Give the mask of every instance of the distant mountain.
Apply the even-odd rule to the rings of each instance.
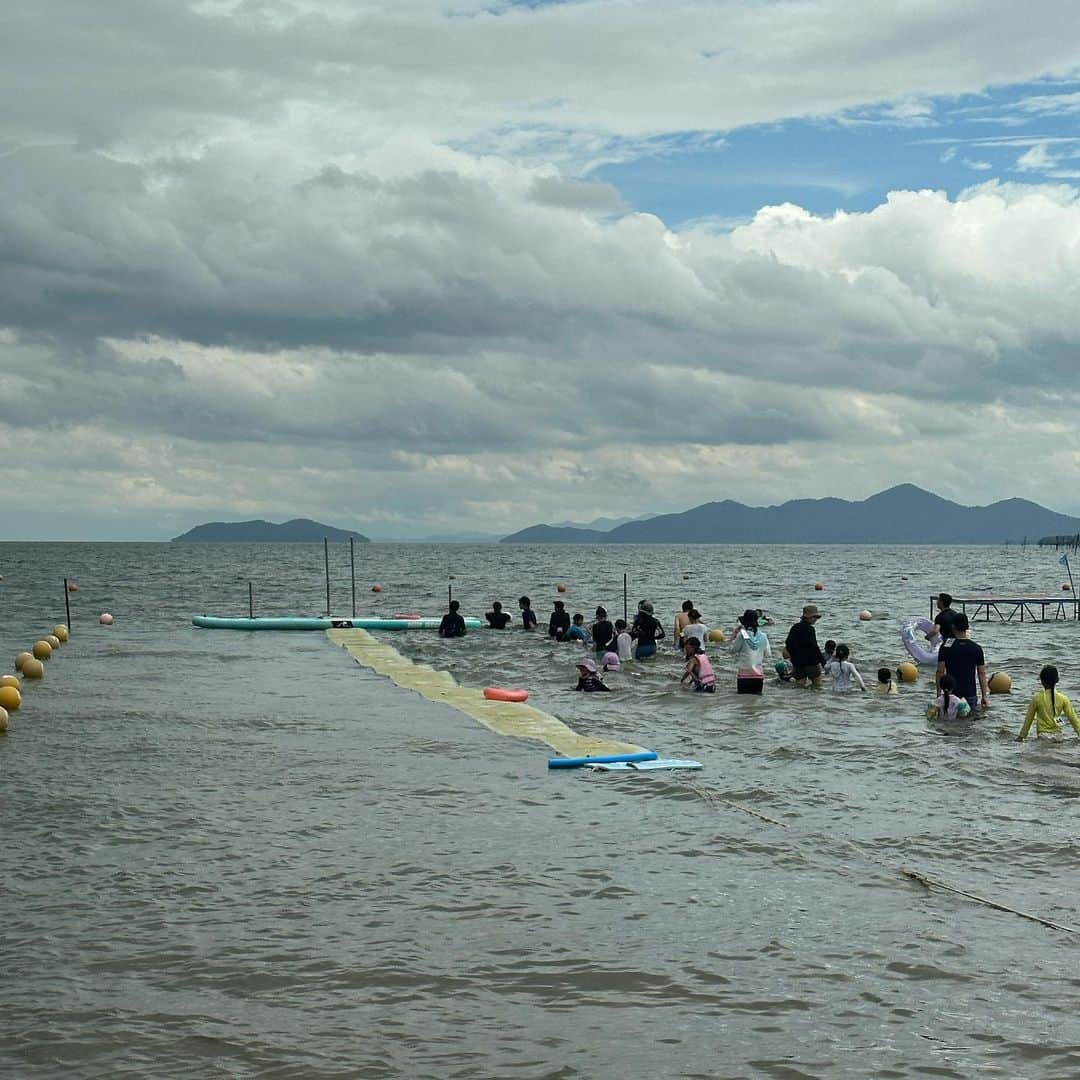
[[[602,517],[586,523],[567,521],[553,523],[552,528],[566,528],[590,530],[607,532],[627,523],[651,519],[656,514],[649,514],[631,517],[611,518]]]
[[[213,522],[200,525],[179,536],[173,538],[172,542],[212,543],[233,542],[243,543],[258,542],[319,542],[325,538],[335,542],[347,541],[351,538],[357,542],[368,543],[368,538],[358,533],[340,529],[308,519],[294,519],[278,525],[261,519],[241,522]]]
[[[906,544],[999,544],[1052,534],[1080,533],[1080,519],[1060,514],[1024,499],[1009,499],[983,507],[964,506],[904,483],[858,502],[833,498],[793,500],[778,506],[751,507],[729,500],[704,504],[688,511],[629,522],[608,531],[564,529],[546,525],[533,526],[503,538],[503,543],[705,543]]]

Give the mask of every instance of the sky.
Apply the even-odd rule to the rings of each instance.
[[[973,506],[1016,495],[1080,515],[1080,32],[1069,0],[923,0],[875,6],[860,0],[197,0],[42,0],[0,7],[0,452],[7,466],[0,506],[0,539],[168,539],[203,521],[306,517],[380,537],[510,532],[534,523],[678,511],[728,497],[756,506],[821,495],[857,499],[906,481]]]

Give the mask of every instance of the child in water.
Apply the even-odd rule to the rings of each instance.
[[[896,695],[898,691],[895,681],[889,668],[883,667],[878,669],[878,683],[877,688],[878,692],[888,695]]]
[[[630,660],[632,656],[633,645],[631,636],[628,629],[626,620],[619,618],[615,622],[617,652],[620,662],[625,662]]]
[[[824,661],[823,668],[826,668],[829,662],[833,661],[837,645],[836,640],[830,639],[825,642],[823,651]]]
[[[866,687],[861,675],[853,663],[849,662],[850,650],[846,644],[837,644],[835,648],[835,653],[832,659],[828,661],[825,667],[825,671],[832,679],[832,690],[838,692],[850,692],[856,683],[861,691],[865,691]]]
[[[1055,690],[1060,674],[1055,666],[1047,665],[1040,670],[1039,678],[1042,688],[1034,694],[1029,705],[1023,726],[1016,741],[1025,741],[1034,720],[1036,723],[1036,736],[1053,736],[1064,733],[1058,718],[1064,716],[1069,722],[1076,733],[1080,736],[1080,719],[1067,696],[1063,693]]]
[[[577,640],[587,644],[589,640],[588,630],[584,627],[584,617],[582,613],[575,613],[573,616],[572,624],[567,634],[567,640],[573,641]]]
[[[970,706],[966,699],[956,695],[956,680],[950,675],[946,674],[940,678],[940,687],[941,693],[927,709],[927,718],[931,721],[952,721],[967,717],[970,712]]]
[[[574,689],[575,691],[592,692],[609,692],[610,688],[605,685],[597,671],[597,666],[593,660],[585,658],[576,664],[579,676],[578,682]]]
[[[681,681],[683,685],[691,683],[695,692],[706,693],[715,693],[715,675],[709,659],[701,647],[701,641],[697,638],[692,636],[685,639],[683,647],[687,660]]]

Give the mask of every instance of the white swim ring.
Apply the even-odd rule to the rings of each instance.
[[[942,642],[940,632],[934,623],[924,618],[908,618],[901,624],[900,636],[906,650],[917,664],[936,664],[938,659],[938,650]],[[927,640],[926,635],[931,635]]]

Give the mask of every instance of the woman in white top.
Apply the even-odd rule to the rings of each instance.
[[[862,677],[853,663],[848,660],[850,649],[846,644],[838,644],[833,659],[826,664],[825,671],[832,679],[832,690],[840,692],[847,692],[853,690],[856,683],[861,691],[865,691],[866,687]]]
[[[704,652],[708,641],[709,628],[702,621],[701,613],[694,608],[689,613],[690,623],[684,626],[680,632],[680,645],[692,637],[697,638]]]
[[[759,629],[757,612],[753,609],[747,609],[739,618],[739,624],[732,634],[731,650],[737,665],[737,693],[742,694],[761,694],[764,681],[764,660],[771,657],[771,646],[767,635]]]

